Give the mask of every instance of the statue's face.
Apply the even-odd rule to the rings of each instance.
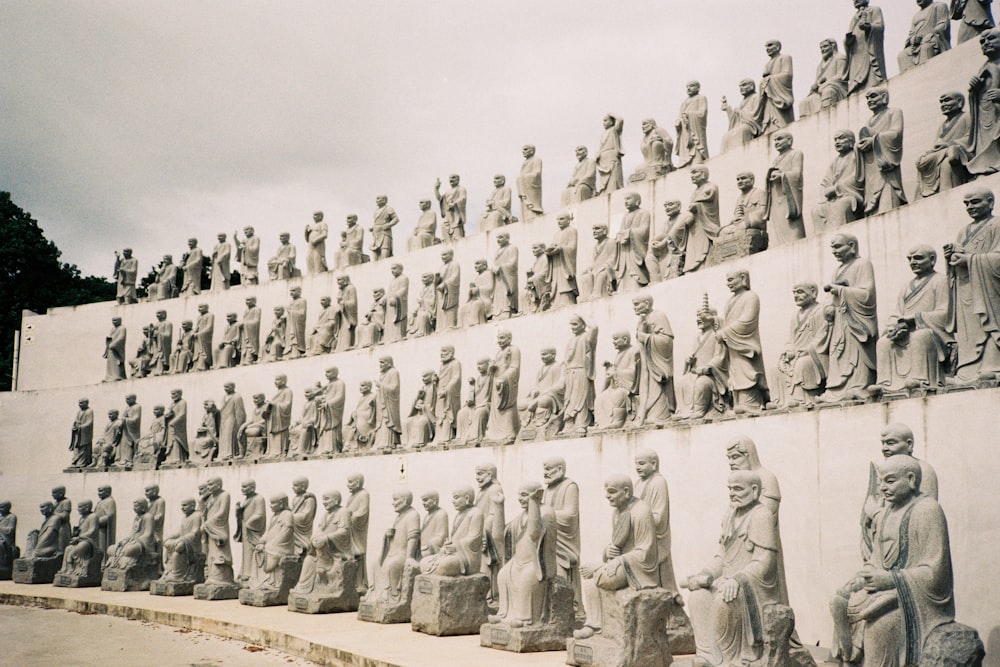
[[[380,301],[385,297],[385,292],[383,288],[378,288],[373,291],[373,297],[375,301]]]
[[[729,449],[726,454],[731,472],[732,471],[741,470],[750,470],[750,461],[747,453],[738,447],[737,448]]]
[[[376,204],[378,207],[382,207],[386,205],[388,200],[387,201],[387,197],[383,196],[377,196],[376,199]]]
[[[617,508],[623,507],[631,497],[631,495],[626,488],[606,484],[604,487],[606,498],[611,506]]]
[[[158,487],[152,486],[145,489],[144,492],[145,497],[150,501],[157,499],[159,491]]]
[[[700,90],[700,83],[696,82],[689,82],[686,86],[686,92],[689,97],[699,94]]]
[[[451,175],[449,178],[449,182],[450,186],[454,188],[458,186],[460,182],[460,177],[457,175]]]
[[[635,299],[633,302],[633,307],[634,313],[638,316],[648,315],[651,311],[651,303],[644,299]]]
[[[393,367],[393,363],[392,359],[388,358],[383,358],[379,360],[379,366],[381,371],[385,372]]]
[[[245,482],[241,484],[241,490],[244,496],[252,496],[255,492],[255,484],[251,482]]]
[[[339,369],[335,367],[332,367],[325,370],[325,377],[329,380],[333,380],[337,378],[339,373]]]
[[[753,82],[748,80],[746,81],[742,81],[739,85],[739,90],[742,96],[746,96],[751,94],[755,91],[755,86]]]
[[[900,470],[891,469],[884,471],[880,470],[880,477],[879,490],[890,505],[897,506],[904,505],[916,493],[917,485],[912,473],[908,473]]]
[[[526,510],[528,505],[528,501],[531,493],[527,490],[522,488],[518,492],[518,502],[521,508]]]
[[[277,319],[281,318],[284,314],[284,308],[279,306],[274,308],[274,314],[276,319]]]
[[[393,509],[398,513],[407,508],[411,504],[406,494],[400,493],[396,493],[392,495],[392,501]]]
[[[121,326],[122,321],[121,318],[116,317],[112,319],[113,327],[117,327]],[[206,309],[207,311],[207,306]]]
[[[111,487],[103,486],[98,489],[98,495],[100,499],[104,499],[108,498],[111,494]]]
[[[980,43],[982,52],[986,57],[991,59],[1000,53],[1000,32],[993,30],[989,30],[980,35]]]
[[[907,258],[910,269],[917,275],[922,275],[927,273],[933,269],[936,257],[933,254],[922,249],[918,249],[908,253]]]
[[[535,147],[530,145],[525,145],[522,149],[522,154],[525,159],[529,158],[534,156],[535,152]]]
[[[834,42],[828,40],[824,40],[819,45],[821,56],[824,60],[829,59],[833,55],[835,46]]]
[[[278,375],[275,379],[274,383],[276,387],[280,389],[285,387],[287,382],[287,378],[282,375]]]
[[[774,139],[774,145],[776,150],[780,152],[786,151],[792,147],[792,137],[787,134],[779,134]]]
[[[992,212],[994,201],[992,195],[988,195],[984,192],[973,192],[965,196],[963,200],[968,215],[975,220],[981,220],[989,217]]]
[[[446,264],[451,262],[453,260],[454,254],[452,250],[448,250],[441,253],[441,258],[442,262]]]
[[[284,510],[285,506],[284,500],[279,498],[269,500],[269,506],[273,514],[275,514]]]
[[[452,496],[453,504],[455,510],[461,512],[472,506],[472,500],[468,493],[464,492],[454,492]]]
[[[484,273],[487,269],[487,262],[484,260],[477,260],[474,265],[474,267],[477,273]]]
[[[328,308],[331,304],[331,298],[329,297],[322,297],[321,300],[321,306],[324,308]]]
[[[294,288],[290,290],[290,294],[293,299],[297,299],[301,297],[301,289],[299,288]]]
[[[627,209],[631,211],[639,208],[640,202],[640,196],[636,193],[630,193],[625,196],[625,205]]]
[[[655,128],[655,124],[649,120],[645,120],[641,123],[641,127],[644,134],[648,134]]]
[[[146,512],[147,506],[140,500],[136,500],[133,504],[133,510],[136,515],[141,515]]]
[[[595,225],[592,229],[592,237],[598,240],[604,240],[607,236],[607,227],[600,225]]]
[[[308,485],[308,481],[303,479],[299,479],[292,482],[292,487],[293,491],[296,495],[300,495],[306,492]]]
[[[565,469],[563,465],[546,463],[547,464],[543,464],[543,477],[545,482],[550,485],[557,483],[565,477]]]
[[[647,456],[637,456],[635,460],[635,469],[638,476],[644,480],[651,476],[656,470],[656,465],[653,459]]]
[[[580,161],[585,160],[588,154],[588,150],[584,147],[576,147],[575,154],[579,162]]]
[[[189,239],[188,241],[188,245],[190,249],[194,249],[197,245],[197,240],[195,239]]]
[[[279,240],[282,245],[288,244],[290,239],[290,235],[286,233],[283,233],[279,235]]]
[[[44,502],[39,505],[40,512],[43,516],[47,517],[51,516],[54,512],[54,505],[49,502]]]
[[[745,288],[743,277],[741,273],[734,272],[726,276],[726,284],[731,293],[736,294],[744,290]]]
[[[836,151],[840,154],[845,154],[854,148],[855,140],[852,134],[845,133],[835,135],[834,140],[834,146]]]
[[[190,500],[182,502],[181,507],[182,511],[185,516],[188,516],[194,512],[196,507],[196,504],[194,500]]]
[[[488,372],[489,361],[485,360],[481,360],[477,362],[477,370],[480,375],[484,375]]]
[[[618,334],[612,336],[613,347],[617,350],[623,350],[628,348],[630,340],[628,336],[622,334]]]
[[[499,189],[505,185],[505,177],[498,175],[493,178],[493,183],[495,187]]]
[[[867,7],[869,3],[869,0],[853,0],[853,4],[855,8],[860,8]]]
[[[541,244],[537,243],[533,244],[531,250],[534,257],[540,257],[544,252],[545,247]]]
[[[834,256],[838,261],[843,262],[851,259],[856,256],[856,251],[849,241],[843,237],[835,237],[831,244],[832,252]]]
[[[704,331],[710,327],[712,322],[708,312],[701,312],[696,313],[696,325],[699,330]]]
[[[440,354],[440,361],[445,362],[451,361],[454,357],[455,352],[453,348],[449,346],[441,347]]]
[[[430,200],[421,200],[418,204],[420,210],[425,211],[429,210],[431,206]]]
[[[771,40],[765,43],[765,48],[766,52],[769,57],[773,57],[779,54],[781,50],[781,44],[775,40]]]
[[[911,455],[913,450],[913,442],[901,434],[887,431],[881,435],[881,450],[885,458],[889,458],[890,456],[902,454]]]
[[[324,216],[323,212],[319,211],[313,213],[313,221],[318,223],[322,221],[324,217]]]
[[[866,93],[866,103],[869,109],[874,113],[888,105],[888,94],[884,91],[875,90]]]
[[[705,170],[700,168],[692,169],[690,174],[690,178],[693,184],[699,186],[707,182],[708,178],[708,172]]]
[[[586,324],[581,318],[575,317],[570,320],[570,326],[571,330],[574,335],[579,335],[583,333],[586,328]]]
[[[339,499],[334,496],[330,494],[324,494],[322,497],[322,502],[324,509],[328,512],[333,512],[339,504]]]
[[[571,217],[566,214],[560,214],[557,218],[557,223],[560,229],[565,229],[569,225],[571,221]]]
[[[356,215],[351,215],[346,218],[346,223],[349,228],[354,227],[357,223],[358,219]]]
[[[506,348],[511,344],[512,338],[511,334],[506,332],[497,334],[497,343],[500,348]]]
[[[423,373],[421,379],[424,384],[428,384],[433,383],[434,373],[430,371],[426,371],[428,372]]]
[[[602,122],[605,129],[609,129],[613,126],[615,122],[613,117],[609,115],[604,117]]]
[[[739,508],[744,508],[752,504],[759,498],[760,492],[759,486],[755,484],[750,484],[742,480],[731,480],[728,484],[729,494],[730,500],[733,505]]]
[[[86,399],[81,399],[78,401],[78,405],[81,410],[86,410],[89,406],[89,401]]]
[[[752,175],[746,174],[741,174],[736,177],[737,188],[742,192],[747,192],[754,186],[754,179]]]
[[[347,481],[347,486],[349,490],[353,493],[358,491],[363,488],[363,479],[359,476],[350,476]]]
[[[155,406],[153,412],[155,417],[162,417],[164,413],[164,408],[160,406]]]
[[[88,500],[78,502],[77,509],[78,513],[82,516],[86,516],[91,514],[93,507],[92,502]]]
[[[361,393],[364,394],[370,393],[371,389],[372,389],[372,385],[371,381],[362,381],[359,386]]]
[[[555,362],[556,354],[555,350],[549,349],[543,349],[540,354],[540,358],[544,365],[549,365]]]
[[[247,227],[245,228],[244,229],[244,233],[247,238],[251,238],[255,235],[255,231],[253,227]]]
[[[948,115],[963,108],[964,105],[962,96],[958,94],[944,94],[939,99],[940,109],[943,114]]]
[[[812,291],[803,287],[795,287],[793,290],[793,298],[795,305],[801,308],[810,306],[816,302],[816,297],[812,292]]]
[[[497,234],[497,243],[501,248],[506,247],[509,243],[510,239],[509,234],[503,233]]]
[[[487,486],[491,483],[492,479],[492,475],[490,471],[485,469],[477,469],[475,472],[475,478],[478,485],[480,488]]]
[[[259,407],[264,405],[266,401],[265,397],[262,395],[255,395],[253,398],[255,406]]]
[[[252,297],[250,297],[245,300],[245,303],[248,309],[254,308],[256,305],[256,298]]]
[[[423,507],[427,513],[438,509],[439,501],[438,497],[434,495],[425,495],[421,498]]]

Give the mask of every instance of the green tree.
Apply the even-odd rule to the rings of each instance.
[[[14,203],[9,192],[0,192],[0,269],[0,391],[10,390],[13,366],[13,344],[14,332],[20,329],[22,309],[44,314],[47,308],[111,300],[115,299],[115,285],[101,277],[83,276],[75,265],[60,262],[61,252],[54,243],[46,239],[36,220]]]

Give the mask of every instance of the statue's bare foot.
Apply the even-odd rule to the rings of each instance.
[[[596,629],[588,625],[584,625],[581,629],[574,630],[573,635],[575,639],[587,639],[593,636],[597,631]]]

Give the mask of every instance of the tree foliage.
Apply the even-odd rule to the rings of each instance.
[[[13,365],[13,344],[14,332],[20,329],[22,309],[44,314],[47,308],[111,300],[115,299],[115,285],[103,278],[82,275],[77,266],[60,262],[61,252],[54,243],[46,239],[36,220],[16,205],[8,192],[0,192],[0,269],[0,391],[10,390]]]

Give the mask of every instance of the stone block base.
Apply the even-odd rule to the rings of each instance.
[[[237,599],[241,590],[239,584],[233,583],[224,583],[213,582],[198,584],[193,587],[193,595],[195,599],[204,600],[222,600]]]
[[[106,568],[101,583],[101,589],[114,592],[148,591],[151,583],[160,578],[159,563],[148,561],[125,568],[111,567]]]
[[[285,558],[278,567],[278,575],[280,583],[278,589],[261,589],[245,588],[239,591],[238,599],[242,605],[263,607],[284,605],[288,604],[289,592],[297,582],[301,573],[302,561],[297,557]]]
[[[317,584],[313,590],[308,593],[301,593],[293,589],[288,593],[288,611],[315,614],[358,611],[360,598],[357,588],[358,561],[354,560],[336,560],[326,575],[326,585]]]
[[[487,621],[487,606],[486,599],[490,586],[488,576],[480,574],[456,577],[446,577],[429,574],[421,574],[416,577],[411,610],[412,630],[438,636],[478,634],[482,625]]]
[[[667,634],[668,617],[675,603],[673,594],[663,589],[656,588],[637,591],[630,589],[615,591],[600,590],[604,624],[601,632],[585,639],[571,639],[567,641],[567,664],[582,667],[632,667],[636,665],[647,667],[670,667],[672,656]]]
[[[513,627],[504,620],[484,624],[480,630],[481,646],[520,653],[564,650],[566,646],[566,639],[572,636],[574,625],[574,595],[571,586],[561,578],[553,578],[548,581],[547,604],[543,618],[535,624],[518,627]]]
[[[696,646],[693,627],[689,618],[683,608],[683,599],[677,594],[674,598],[674,604],[670,606],[667,615],[667,624],[666,631],[671,655],[692,655],[696,653]]]
[[[730,225],[723,228],[709,251],[706,261],[706,266],[713,266],[733,258],[744,257],[765,250],[768,246],[768,236],[765,231],[756,229],[746,229],[741,225]]]
[[[61,554],[53,557],[33,558],[20,558],[15,560],[13,564],[13,572],[12,576],[15,583],[28,584],[52,583],[56,575],[63,565],[63,556]]]
[[[192,595],[196,584],[194,581],[169,581],[157,580],[150,583],[149,589],[150,595],[165,596],[187,596]]]
[[[358,609],[358,620],[384,624],[407,623],[411,622],[411,608],[416,577],[419,573],[419,568],[409,563],[404,565],[403,578],[399,600],[378,599],[378,591],[372,589],[370,597],[360,602]]]
[[[985,654],[984,646],[976,630],[960,623],[953,622],[935,628],[929,635],[925,641],[918,662],[919,667],[981,667]]]
[[[52,583],[57,587],[79,588],[90,587],[97,587],[101,585],[102,578],[99,567],[97,573],[84,575],[65,573],[57,573]]]

